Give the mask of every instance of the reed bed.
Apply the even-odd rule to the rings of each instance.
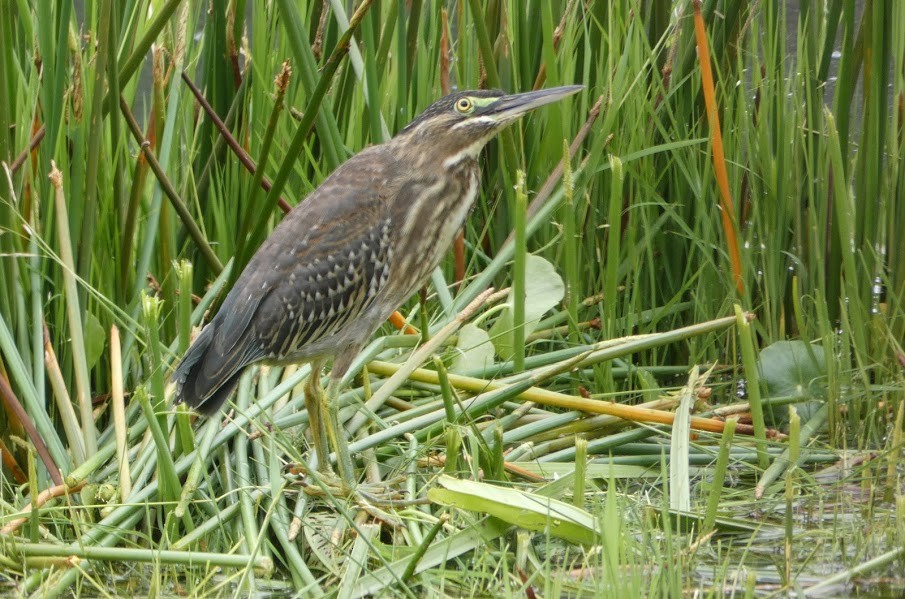
[[[510,596],[635,596],[902,593],[905,558],[905,349],[905,4],[899,2],[741,3],[730,0],[678,1],[363,0],[6,2],[0,2],[0,317],[0,592],[46,597],[81,595]],[[365,482],[395,487],[393,502],[352,503],[307,474],[310,455],[302,390],[309,366],[255,367],[244,376],[224,416],[204,421],[170,403],[169,373],[273,225],[353,152],[387,139],[448,90],[493,87],[514,91],[578,83],[584,91],[515,125],[484,151],[482,193],[461,238],[421,298],[411,298],[357,359],[340,399],[342,418]]]

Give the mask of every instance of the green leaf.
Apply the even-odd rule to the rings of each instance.
[[[760,376],[769,397],[808,396],[821,399],[825,398],[825,389],[821,383],[825,379],[826,371],[824,350],[822,346],[808,344],[802,341],[780,341],[770,345],[761,351],[758,363]]]
[[[543,315],[558,304],[564,296],[565,286],[560,276],[550,262],[543,258],[528,254],[526,262],[525,315],[525,338],[532,333]],[[513,293],[511,289],[506,305],[490,330],[490,337],[498,355],[505,360],[510,359],[514,353],[513,332]]]
[[[591,514],[573,505],[554,499],[513,489],[443,475],[437,480],[443,488],[433,488],[428,491],[428,498],[435,503],[484,514],[489,514],[518,527],[536,532],[547,531],[552,535],[573,543],[592,544],[598,541],[596,522]]]
[[[455,348],[455,354],[449,371],[456,373],[463,373],[486,369],[494,364],[494,348],[490,341],[489,333],[469,322],[460,329]]]
[[[717,516],[714,522],[714,528],[722,533],[739,533],[774,535],[781,534],[782,528],[768,522],[761,522],[754,519],[747,519]],[[696,512],[669,509],[670,525],[680,531],[688,533],[694,530],[701,530],[704,520],[704,515]],[[651,514],[660,526],[664,525],[661,510],[652,510]]]
[[[803,341],[778,341],[763,349],[760,353],[758,361],[758,369],[767,397],[802,397],[802,403],[798,410],[804,420],[808,419],[826,397],[826,372],[825,353],[822,346],[809,344]],[[774,420],[786,421],[786,408],[772,410]]]
[[[90,371],[100,358],[103,353],[106,342],[106,334],[104,329],[97,318],[92,313],[86,312],[84,324],[85,349],[87,368]]]

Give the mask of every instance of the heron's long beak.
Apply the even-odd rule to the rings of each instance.
[[[538,107],[555,102],[584,89],[583,85],[572,85],[503,96],[489,106],[486,115],[499,122],[506,122],[516,118]]]

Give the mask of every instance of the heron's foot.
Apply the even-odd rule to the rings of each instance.
[[[404,476],[373,483],[364,483],[351,486],[334,473],[319,473],[311,473],[301,481],[302,491],[310,496],[344,501],[377,520],[393,527],[403,526],[402,521],[389,512],[412,505],[426,503],[424,499],[410,500],[405,498],[399,486],[405,480]]]
[[[330,496],[339,499],[350,499],[388,507],[393,507],[412,504],[405,501],[400,485],[405,479],[400,477],[372,483],[360,483],[352,484],[332,472],[309,473],[309,475],[302,483],[303,491],[310,496],[321,497]]]

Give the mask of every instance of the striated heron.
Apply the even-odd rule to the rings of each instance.
[[[186,353],[172,377],[176,385],[175,403],[184,402],[205,416],[216,413],[234,389],[245,367],[260,362],[283,364],[309,362],[312,368],[305,387],[305,402],[319,471],[332,475],[330,444],[336,453],[340,476],[348,489],[356,486],[354,468],[338,416],[338,385],[355,357],[381,323],[419,288],[439,264],[465,220],[478,192],[480,171],[476,158],[485,144],[503,128],[531,110],[578,92],[583,86],[569,86],[511,95],[495,90],[455,92],[435,102],[390,141],[363,150],[344,163],[284,218],[253,256],[213,318]],[[320,372],[330,357],[333,362],[326,394],[320,384]]]

